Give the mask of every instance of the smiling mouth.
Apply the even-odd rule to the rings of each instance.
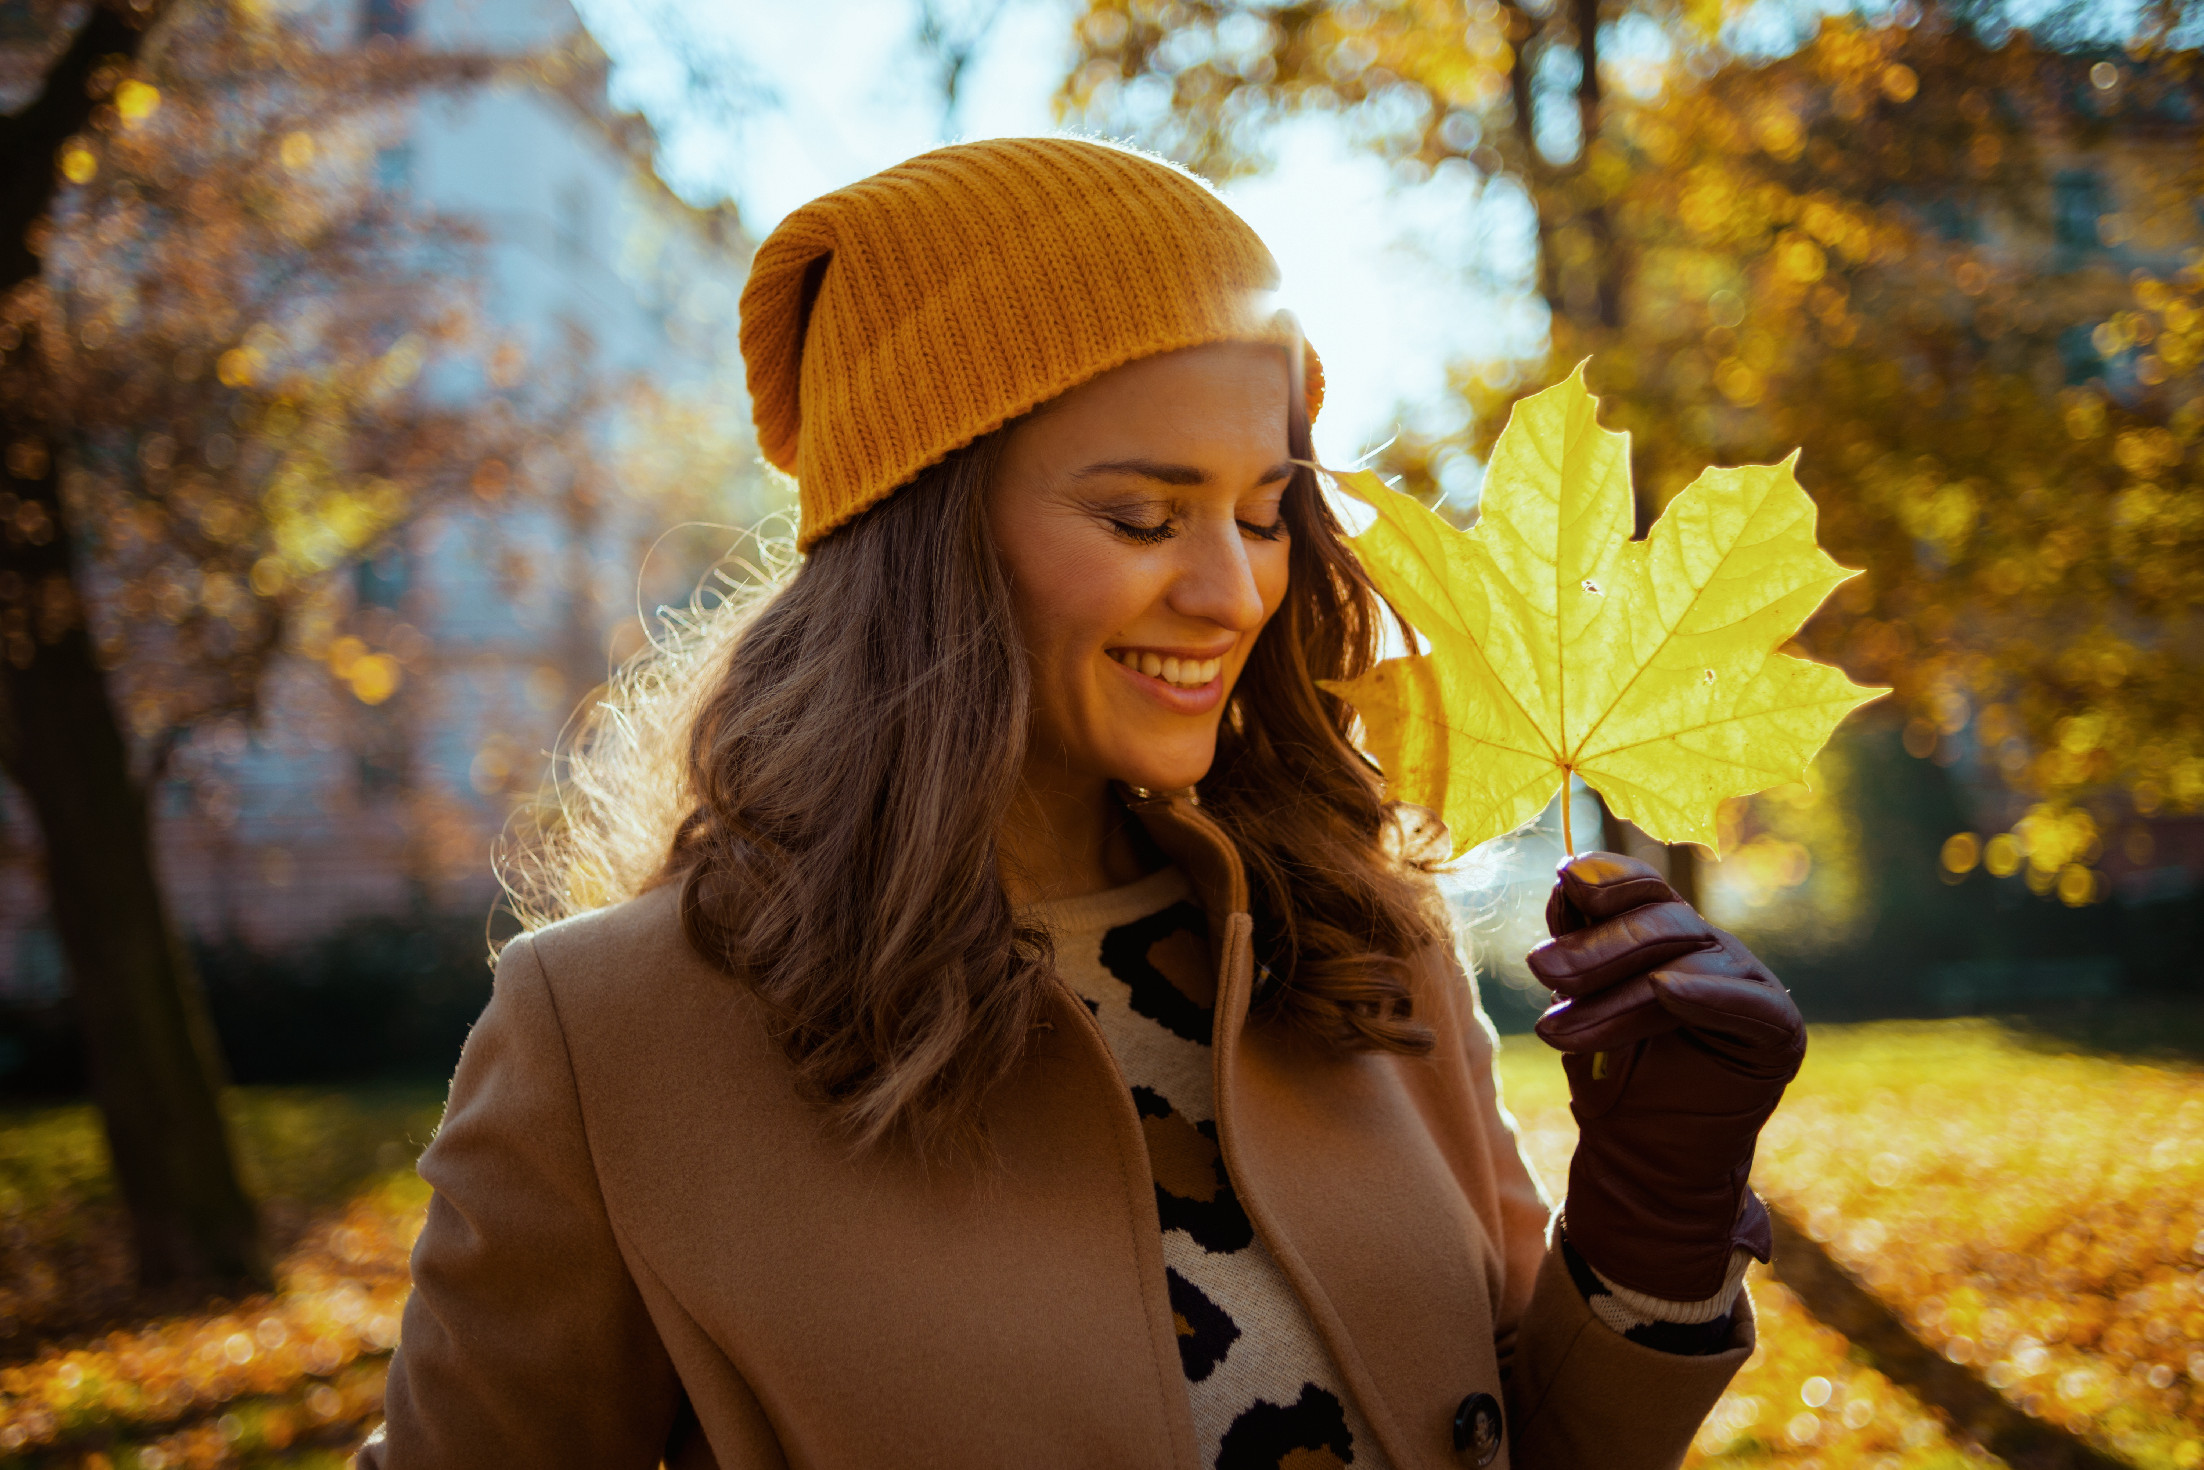
[[[1202,659],[1185,659],[1132,649],[1111,649],[1106,651],[1110,657],[1136,672],[1157,678],[1176,688],[1197,689],[1205,687],[1216,679],[1221,671],[1223,661],[1221,657]]]

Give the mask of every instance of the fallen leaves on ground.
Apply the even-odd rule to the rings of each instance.
[[[168,1470],[248,1464],[290,1470],[337,1465],[373,1422],[407,1284],[407,1257],[427,1196],[410,1166],[440,1115],[442,1088],[415,1084],[343,1088],[239,1088],[226,1099],[243,1171],[260,1198],[280,1260],[277,1294],[238,1303],[182,1304],[132,1292],[127,1225],[109,1177],[97,1116],[83,1104],[0,1113],[0,1409],[0,1467],[67,1466],[93,1470]]]
[[[1806,1069],[1765,1133],[1755,1182],[1931,1343],[1977,1369],[2025,1410],[2086,1434],[2145,1470],[2196,1470],[2204,1455],[2204,1293],[2204,1070],[2056,1053],[1990,1022],[1817,1027]],[[70,1466],[88,1470],[204,1470],[248,1464],[299,1470],[334,1468],[373,1424],[407,1286],[406,1263],[427,1193],[410,1171],[389,1171],[315,1219],[284,1263],[277,1295],[50,1346],[0,1369],[0,1466]],[[1997,1463],[1954,1437],[1918,1398],[1856,1359],[1844,1338],[1814,1321],[1783,1286],[1758,1269],[1751,1279],[1762,1340],[1698,1435],[1689,1463],[1712,1470],[1775,1466],[1820,1470],[1953,1470]],[[1505,1043],[1499,1069],[1527,1154],[1542,1178],[1560,1184],[1576,1137],[1559,1064],[1533,1037]],[[85,1162],[67,1130],[43,1115],[0,1124],[0,1162],[21,1157],[30,1137],[54,1148],[44,1180],[72,1180]],[[336,1136],[315,1132],[335,1104],[300,1095],[288,1130],[262,1131],[263,1164],[286,1155],[265,1141],[276,1134],[329,1156]],[[5,1171],[22,1218],[39,1218],[31,1174]]]
[[[127,1220],[114,1190],[98,1115],[87,1103],[0,1110],[0,1363],[31,1356],[44,1343],[93,1335],[183,1309],[187,1304],[134,1293]],[[226,1101],[241,1170],[261,1207],[271,1249],[279,1258],[300,1243],[309,1224],[348,1202],[364,1180],[409,1166],[436,1127],[444,1097],[441,1085],[410,1083],[331,1088],[245,1087],[231,1089]]]
[[[1847,1339],[1814,1319],[1765,1268],[1754,1266],[1749,1277],[1762,1343],[1721,1398],[1696,1437],[1689,1465],[1727,1469],[1770,1464],[1818,1465],[1827,1470],[1956,1470],[1964,1466],[1998,1466],[2002,1461],[1952,1437],[1940,1417],[1907,1390],[1851,1357]]]
[[[2054,1043],[1983,1020],[1815,1028],[1805,1067],[1762,1136],[1754,1183],[1929,1344],[1975,1371],[2024,1411],[2084,1436],[2143,1470],[2198,1470],[2204,1454],[2204,1068],[2065,1053]],[[1852,1463],[1827,1436],[1791,1446],[1784,1441],[1816,1377],[1828,1382],[1822,1437],[1860,1369],[1848,1361],[1843,1340],[1812,1322],[1778,1284],[1756,1271],[1752,1290],[1763,1315],[1763,1349],[1726,1395],[1698,1444],[1711,1453],[1736,1429],[1716,1463]],[[1561,1072],[1533,1038],[1509,1038],[1501,1066],[1528,1152],[1546,1180],[1562,1181],[1574,1139]],[[1935,1463],[1952,1442],[1927,1439],[1881,1470]],[[1900,1419],[1927,1411],[1899,1389]],[[1883,1404],[1878,1378],[1860,1392]],[[1747,1397],[1759,1417],[1741,1423]]]
[[[288,1448],[295,1441],[328,1432],[342,1438],[381,1407],[382,1365],[361,1362],[387,1354],[397,1341],[401,1309],[410,1287],[408,1257],[426,1206],[427,1188],[411,1173],[390,1175],[362,1193],[336,1217],[314,1227],[279,1269],[279,1291],[214,1313],[173,1318],[69,1347],[57,1347],[0,1370],[0,1455],[19,1457],[38,1450],[124,1444],[142,1470],[234,1464],[245,1453]]]
[[[1685,1464],[1698,1470],[1744,1470],[1748,1467],[1789,1466],[1815,1470],[1952,1470],[2003,1463],[1952,1437],[1940,1418],[1909,1391],[1851,1357],[1848,1340],[1816,1321],[1766,1269],[1756,1266],[1747,1279],[1759,1325],[1759,1344],[1709,1415]],[[1519,1123],[1519,1137],[1536,1173],[1558,1199],[1577,1135],[1558,1058],[1532,1036],[1507,1037],[1500,1060],[1504,1100]]]
[[[1804,1071],[1764,1135],[1755,1181],[1768,1196],[1949,1360],[1969,1365],[2023,1410],[2082,1434],[2146,1470],[2196,1470],[2204,1456],[2204,1069],[2052,1053],[1988,1022],[1880,1025],[1816,1034]]]

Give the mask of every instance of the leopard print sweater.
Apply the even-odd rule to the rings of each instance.
[[[1214,1107],[1211,1041],[1215,980],[1204,916],[1179,870],[1168,868],[1126,887],[1028,908],[1021,917],[1051,931],[1059,974],[1092,1010],[1128,1082],[1146,1137],[1162,1230],[1166,1281],[1202,1462],[1219,1470],[1326,1470],[1340,1466],[1384,1470],[1385,1461],[1309,1317],[1237,1199],[1219,1147]]]

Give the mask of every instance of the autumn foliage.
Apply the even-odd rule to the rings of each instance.
[[[213,1034],[152,862],[154,798],[186,736],[214,719],[257,720],[268,671],[283,653],[306,653],[366,706],[395,695],[413,655],[401,626],[360,615],[343,575],[438,507],[521,492],[517,448],[541,426],[542,397],[523,402],[512,365],[481,336],[470,301],[471,232],[419,210],[399,181],[405,111],[427,94],[546,64],[371,43],[335,45],[316,18],[225,0],[106,1],[88,8],[32,8],[33,101],[5,123],[12,146],[0,208],[28,226],[0,255],[0,760],[35,816],[45,884],[82,1022],[88,1068],[133,1217],[144,1279],[265,1283],[269,1264],[223,1137]],[[555,442],[578,421],[569,402],[537,438]]]
[[[79,615],[91,618],[132,734],[154,753],[208,717],[256,710],[261,672],[295,634],[335,615],[321,603],[330,575],[428,507],[464,494],[477,465],[500,449],[498,416],[435,388],[432,369],[478,343],[465,279],[470,237],[455,224],[418,215],[376,176],[401,104],[424,88],[483,77],[483,61],[377,51],[334,53],[260,8],[204,2],[172,10],[147,66],[94,74],[105,101],[93,130],[64,145],[57,162],[72,187],[41,232],[42,275],[6,302],[6,341],[35,328],[49,372],[51,438],[11,444],[12,469],[51,455],[60,463],[67,516],[90,560]],[[389,695],[399,675],[387,654],[365,649],[344,671],[371,703]]]
[[[1132,133],[1220,173],[1261,165],[1281,118],[1327,114],[1411,179],[1433,169],[1463,170],[1488,193],[1525,190],[1536,215],[1535,287],[1551,310],[1550,354],[1541,362],[1464,360],[1456,382],[1478,425],[1460,440],[1399,442],[1388,465],[1430,498],[1440,457],[1488,454],[1509,402],[1588,356],[1612,426],[1631,431],[1645,522],[1706,463],[1767,463],[1801,447],[1798,476],[1819,505],[1823,542],[1842,564],[1867,568],[1804,633],[1805,646],[1865,682],[1892,684],[1911,750],[1979,759],[2011,793],[2014,840],[2036,890],[2097,894],[2089,868],[2120,824],[2204,806],[2204,335],[2204,232],[2190,207],[2204,181],[2198,55],[2169,46],[2169,11],[2146,7],[2130,35],[2037,42],[1986,11],[1903,8],[1883,24],[1833,17],[1786,55],[1750,58],[1723,50],[1725,8],[1423,3],[1285,6],[1092,0],[1080,25],[1082,57],[1062,92],[1067,114]],[[1661,43],[1621,58],[1599,53],[1626,25],[1657,28]]]

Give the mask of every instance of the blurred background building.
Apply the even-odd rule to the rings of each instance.
[[[579,420],[566,431],[468,469],[471,493],[373,546],[344,576],[334,619],[348,631],[278,661],[256,720],[228,715],[190,733],[156,794],[160,860],[177,922],[195,941],[232,952],[282,953],[372,917],[428,924],[460,915],[477,938],[497,888],[486,857],[516,798],[534,791],[550,742],[576,701],[638,645],[640,611],[685,597],[695,562],[651,554],[667,520],[687,506],[746,524],[768,507],[747,502],[753,480],[738,453],[707,469],[720,483],[674,487],[649,483],[654,452],[636,442],[669,427],[653,410],[684,401],[724,422],[742,418],[734,313],[751,246],[732,207],[692,208],[658,182],[648,124],[608,104],[606,59],[564,0],[341,0],[317,15],[327,46],[485,53],[510,63],[485,81],[398,108],[372,157],[375,187],[479,233],[480,363],[449,371],[435,391],[463,403],[494,385],[566,396]],[[0,998],[44,1002],[62,993],[65,973],[28,847],[15,841],[0,872]],[[0,789],[5,831],[28,828],[19,793]]]

